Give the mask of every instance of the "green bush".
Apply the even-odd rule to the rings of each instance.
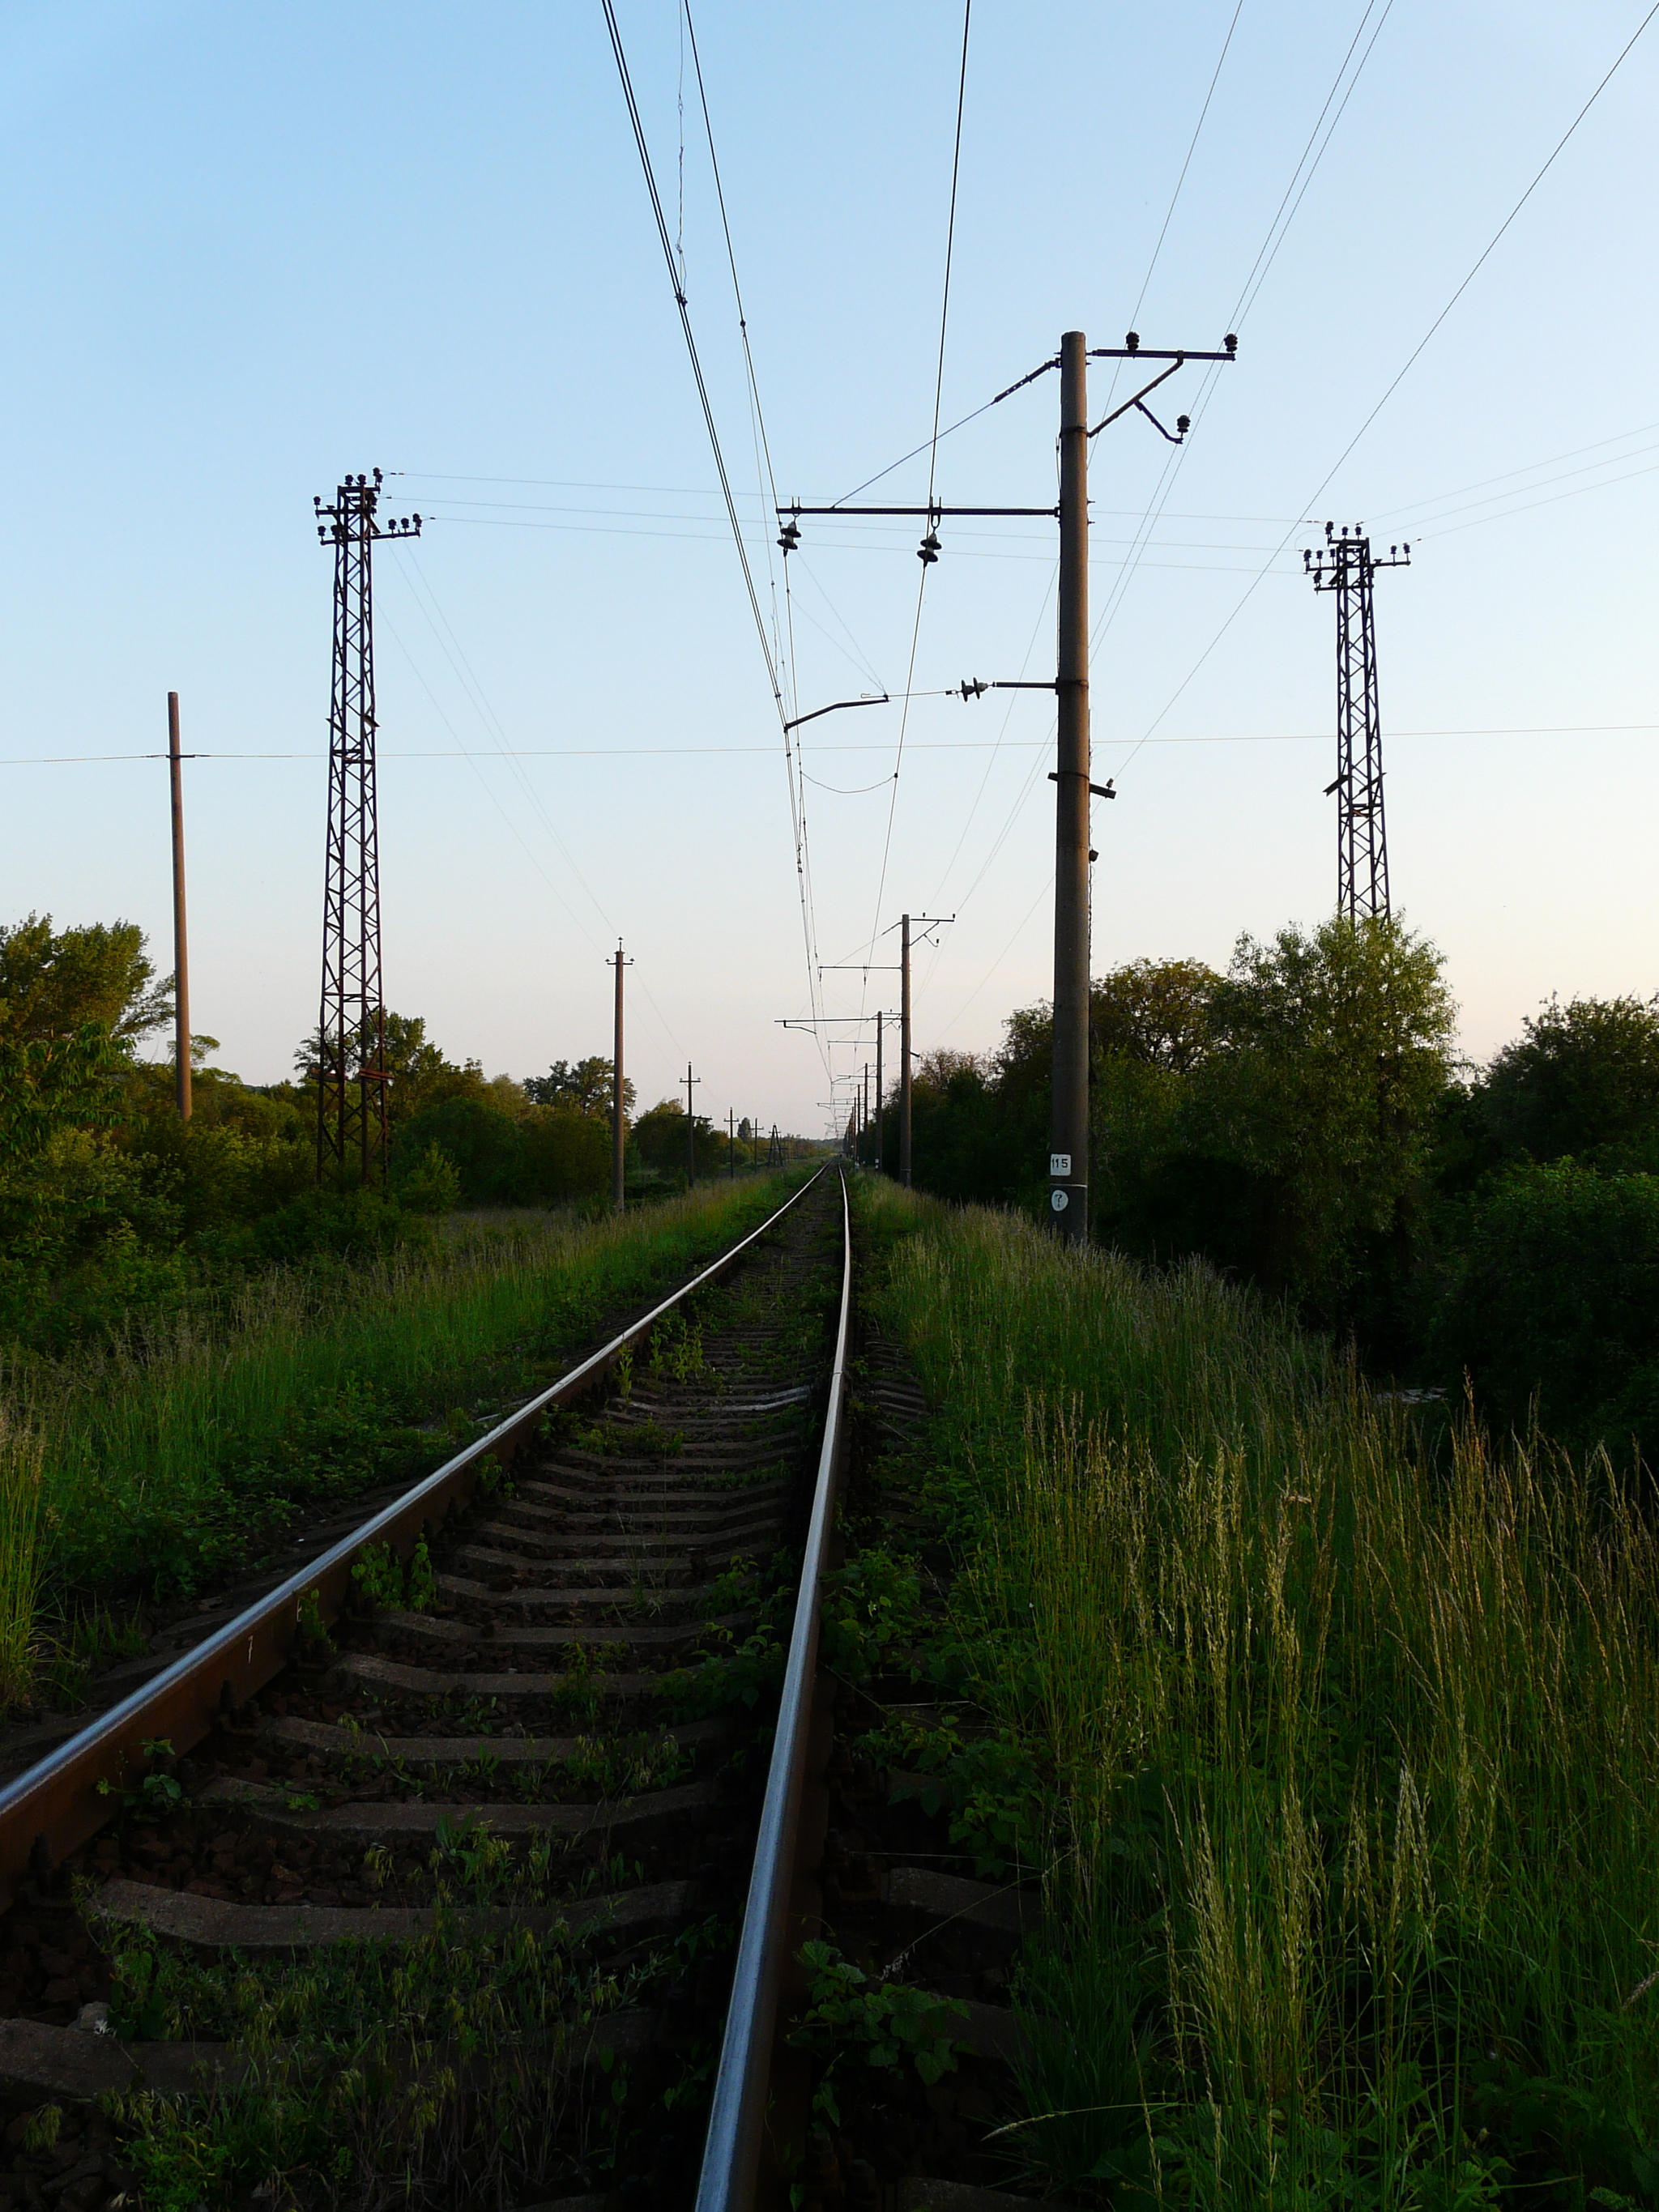
[[[398,1127],[393,1139],[392,1171],[394,1187],[400,1188],[406,1176],[414,1172],[432,1146],[438,1147],[458,1172],[462,1200],[468,1205],[512,1205],[522,1202],[527,1178],[523,1132],[520,1121],[481,1097],[457,1096],[426,1107]]]
[[[1437,1316],[1434,1342],[1449,1381],[1467,1369],[1484,1413],[1524,1428],[1536,1399],[1538,1419],[1552,1434],[1581,1446],[1604,1441],[1618,1458],[1633,1433],[1659,1454],[1659,1175],[1604,1175],[1568,1158],[1549,1165],[1525,1164],[1506,1171],[1473,1210],[1468,1239],[1456,1256]]]
[[[240,1265],[295,1261],[321,1255],[357,1263],[385,1257],[400,1247],[430,1245],[434,1232],[418,1214],[402,1206],[396,1196],[372,1185],[341,1191],[311,1189],[283,1206],[215,1240],[214,1256]]]
[[[106,1137],[73,1128],[61,1129],[33,1156],[0,1172],[0,1340],[24,1342],[39,1350],[60,1349],[84,1334],[118,1326],[141,1310],[175,1301],[185,1291],[184,1267],[177,1249],[183,1218],[176,1202]]]
[[[611,1171],[611,1137],[608,1123],[588,1115],[556,1107],[539,1109],[522,1124],[526,1189],[532,1202],[550,1206],[599,1194],[607,1188]]]
[[[461,1186],[459,1172],[440,1146],[429,1143],[414,1168],[403,1178],[398,1189],[399,1200],[405,1208],[415,1212],[435,1216],[452,1211],[460,1203]]]
[[[1575,1000],[1564,1008],[1553,1000],[1540,1015],[1523,1022],[1524,1036],[1497,1054],[1478,1094],[1492,1144],[1498,1157],[1528,1156],[1535,1160],[1617,1157],[1626,1164],[1649,1166],[1659,1153],[1659,1003],[1626,997],[1609,1000]]]
[[[605,1188],[609,1173],[611,1136],[606,1122],[567,1108],[532,1106],[515,1114],[486,1097],[456,1096],[425,1107],[398,1128],[394,1137],[391,1166],[394,1187],[402,1191],[435,1146],[458,1173],[460,1201],[470,1206],[551,1206],[594,1194]]]

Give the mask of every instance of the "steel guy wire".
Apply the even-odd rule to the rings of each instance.
[[[992,976],[996,974],[1030,923],[1038,907],[1053,889],[1054,875],[1052,872],[1000,953],[981,972],[968,998],[937,1034],[941,1036],[947,1035],[962,1019]]]
[[[1044,362],[947,428],[936,432],[884,468],[832,502],[835,507],[842,506],[930,448],[936,449],[936,445],[1059,365],[1057,355]]]
[[[1436,523],[1413,535],[1427,541],[1504,520],[1546,505],[1553,504],[1659,470],[1659,464],[1650,464],[1641,469],[1631,471],[1592,485],[1581,486],[1540,499],[1506,507],[1493,514],[1473,516],[1466,521],[1454,522],[1443,531]]]
[[[1620,464],[1659,449],[1652,444],[1617,455],[1526,484],[1514,485],[1508,490],[1492,493],[1460,506],[1443,507],[1442,513],[1425,515],[1424,520],[1413,529],[1413,536],[1435,534],[1442,522],[1480,507],[1492,506],[1500,501],[1522,498],[1557,483],[1566,483],[1571,477],[1586,475],[1595,470],[1618,467]],[[1603,478],[1596,483],[1576,486],[1561,496],[1573,496],[1578,493],[1600,489],[1603,482],[1624,481],[1624,476],[1644,473],[1643,470],[1630,470],[1617,477]],[[1420,512],[1433,502],[1422,502],[1414,507],[1384,510],[1381,520]]]
[[[836,647],[858,672],[884,692],[888,685],[861,647],[823,584],[822,580],[798,549],[791,557],[791,567],[805,574],[842,630],[847,646]],[[836,642],[805,606],[801,611],[833,645]]]
[[[541,862],[482,771],[477,756],[466,746],[403,636],[386,611],[383,601],[375,611],[381,625],[389,631],[441,721],[455,740],[460,756],[467,760],[489,798],[526,854],[571,921],[597,954],[604,951]]]
[[[690,46],[744,359],[752,441],[754,445],[758,493],[763,513],[769,490],[775,512],[778,498],[737,264],[690,0],[682,0],[683,17]],[[793,755],[790,747],[791,731],[785,729],[786,774],[789,781],[798,878],[804,902],[803,916],[805,948],[808,963],[809,1000],[817,979],[817,925],[805,793],[796,801],[795,777],[799,772],[800,740],[798,729],[793,734]],[[775,641],[784,668],[791,720],[799,708],[792,610],[787,608],[787,659],[783,659],[771,531],[769,526],[763,532]],[[815,1011],[822,1012],[821,998],[817,1000]]]
[[[1253,306],[1346,107],[1395,3],[1386,0],[1382,14],[1322,141],[1319,133],[1377,0],[1369,0],[1315,125],[1240,295],[1230,325],[1236,330]],[[1297,190],[1297,182],[1317,140],[1318,149]],[[1294,191],[1296,197],[1286,215],[1285,209]]]
[[[939,879],[931,903],[942,901],[946,885],[978,811],[1000,755],[1018,700],[1012,696],[1006,702],[1004,715],[981,782],[952,852]],[[1018,673],[1023,680],[1057,582],[1059,563],[1057,558],[1053,564],[1049,576]],[[957,901],[957,912],[966,903],[966,900]]]

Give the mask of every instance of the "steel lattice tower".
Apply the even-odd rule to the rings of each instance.
[[[330,796],[324,908],[322,988],[318,1039],[319,1092],[318,1181],[384,1176],[387,1134],[381,964],[375,753],[376,720],[373,632],[372,548],[377,539],[418,536],[420,516],[381,525],[376,516],[383,475],[376,468],[372,480],[361,475],[340,483],[331,506],[315,500],[319,541],[335,548],[333,665],[330,726]]]
[[[1351,920],[1390,914],[1390,907],[1373,603],[1373,577],[1376,568],[1409,564],[1409,544],[1391,547],[1387,559],[1374,556],[1362,525],[1337,532],[1328,521],[1324,547],[1304,550],[1304,568],[1317,589],[1335,593],[1337,617],[1337,774],[1325,791],[1339,799],[1337,912]]]

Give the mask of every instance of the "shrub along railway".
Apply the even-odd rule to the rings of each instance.
[[[152,2206],[541,2203],[741,2212],[753,2202],[901,2210],[893,2162],[836,2136],[828,2069],[804,2046],[834,2033],[836,1954],[812,1953],[825,1897],[915,1939],[941,1920],[995,1962],[1019,1933],[1018,1902],[945,1873],[920,1808],[899,1807],[879,1874],[828,1825],[862,1782],[834,1730],[845,1691],[818,1661],[818,1626],[849,1432],[853,1243],[843,1180],[826,1169],[723,1257],[469,1448],[0,1792],[0,2091],[12,2116],[4,2203]],[[1008,2015],[894,1981],[878,2003],[847,1972],[848,2033],[867,2057],[874,2023],[927,2081],[972,2047],[1006,2056]],[[915,1417],[915,1386],[888,1374],[869,1398],[878,1426]]]

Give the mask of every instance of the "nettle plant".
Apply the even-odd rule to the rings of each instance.
[[[955,2068],[968,2047],[956,2039],[951,2029],[961,2021],[961,2009],[948,2000],[901,1983],[873,1980],[830,1943],[809,1941],[797,1955],[809,1972],[810,2004],[789,2037],[790,2043],[818,2054],[823,2062],[813,2100],[813,2112],[835,2127],[842,2124],[836,2083],[839,2069],[848,2062],[879,2070],[898,2069],[910,2060],[924,2084],[931,2086]]]

